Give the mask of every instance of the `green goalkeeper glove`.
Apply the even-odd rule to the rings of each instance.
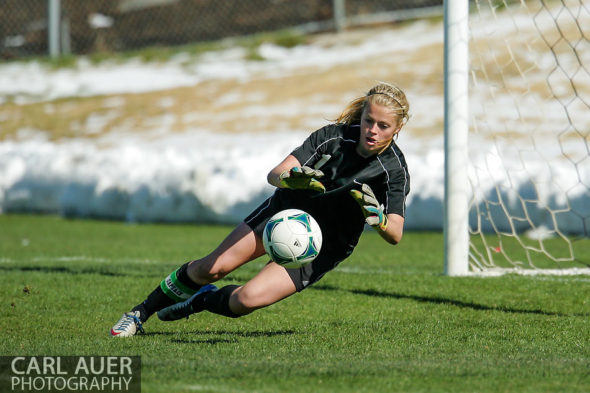
[[[308,189],[320,192],[325,192],[326,190],[323,184],[316,179],[324,176],[323,171],[304,166],[302,167],[294,167],[291,169],[282,173],[279,178],[282,185],[287,188],[296,189]]]
[[[385,231],[388,223],[387,216],[384,212],[384,206],[378,203],[374,193],[368,184],[362,184],[361,191],[354,189],[350,191],[350,194],[361,207],[364,216],[367,224],[374,227],[377,226],[383,231]]]

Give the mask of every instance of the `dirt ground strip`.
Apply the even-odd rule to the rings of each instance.
[[[51,141],[66,138],[96,138],[114,132],[139,133],[160,130],[179,132],[194,130],[229,133],[242,132],[311,131],[336,118],[347,103],[362,94],[376,82],[381,80],[397,83],[406,91],[426,88],[432,94],[442,94],[442,45],[434,45],[425,51],[405,53],[403,61],[389,51],[379,58],[369,58],[327,68],[322,66],[301,68],[279,77],[259,73],[246,80],[206,80],[194,86],[136,94],[121,94],[109,96],[74,97],[27,104],[6,103],[0,107],[0,140],[26,137],[31,131],[44,133]],[[325,34],[310,37],[311,44],[326,48],[347,43],[354,51],[354,45],[369,40],[372,35],[394,27],[386,26],[378,28],[354,30],[341,35]],[[430,64],[433,69],[417,74],[410,64]]]

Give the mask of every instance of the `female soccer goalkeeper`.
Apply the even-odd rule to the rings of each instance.
[[[268,306],[308,287],[351,255],[367,222],[389,243],[396,244],[402,239],[406,197],[409,191],[409,176],[404,156],[394,140],[408,119],[409,104],[402,90],[388,83],[378,83],[365,95],[351,102],[335,122],[312,133],[304,142],[268,173],[267,182],[277,187],[276,191],[229,234],[211,254],[183,265],[166,277],[144,301],[122,316],[111,330],[111,335],[121,337],[133,336],[137,331],[143,332],[142,324],[156,311],[161,320],[176,320],[204,310],[230,317],[240,317],[260,308]],[[265,224],[274,213],[289,208],[301,209],[312,215],[320,226],[323,236],[321,252],[313,262],[301,268],[289,269],[271,261],[254,277],[244,285],[228,285],[218,289],[212,283],[219,280],[242,265],[264,255],[262,235]]]

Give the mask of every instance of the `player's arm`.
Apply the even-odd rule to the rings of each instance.
[[[404,217],[398,214],[392,213],[386,215],[383,204],[379,203],[371,187],[367,184],[362,184],[360,190],[354,189],[350,191],[350,194],[359,205],[365,218],[366,223],[374,228],[380,235],[380,236],[391,244],[398,244],[401,240],[403,233]]]
[[[316,180],[324,175],[322,171],[317,169],[311,168],[306,166],[302,166],[296,157],[292,155],[288,155],[284,160],[271,170],[267,176],[267,180],[270,184],[280,188],[303,189],[307,189],[325,193],[325,188],[321,182]]]
[[[281,181],[281,175],[286,171],[288,171],[294,167],[300,167],[301,165],[297,158],[290,154],[287,157],[268,173],[267,178],[268,183],[276,187],[283,188],[287,188]]]
[[[396,245],[402,240],[404,221],[404,217],[394,213],[390,213],[392,214],[387,214],[387,220],[388,224],[385,231],[376,228],[381,237],[391,244]]]

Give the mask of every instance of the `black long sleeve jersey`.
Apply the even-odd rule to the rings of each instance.
[[[349,193],[350,189],[359,189],[364,182],[370,186],[387,214],[394,213],[405,216],[405,201],[410,189],[410,179],[404,155],[394,142],[380,154],[364,158],[357,153],[356,149],[360,134],[360,125],[331,124],[314,132],[298,147],[291,153],[304,166],[314,167],[321,159],[325,162],[320,168],[325,175],[318,179],[326,188],[325,194],[309,190],[277,189],[274,195],[248,218],[252,219],[261,213],[268,218],[275,212],[289,208],[296,208],[306,211],[314,217],[322,229],[324,248],[353,251],[364,228],[364,217],[359,206]]]

